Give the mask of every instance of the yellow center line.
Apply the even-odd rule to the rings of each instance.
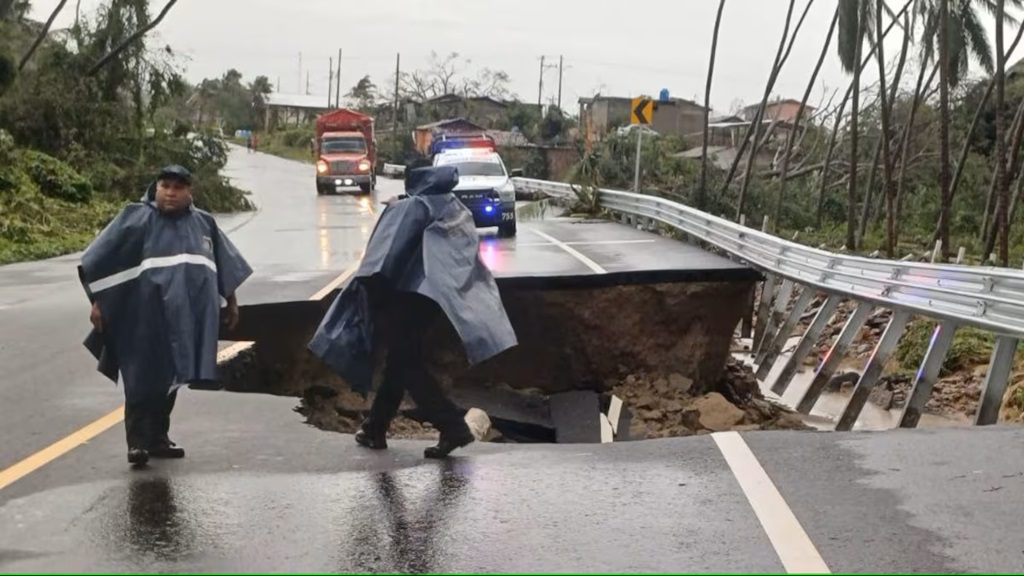
[[[93,422],[9,467],[0,472],[0,490],[21,479],[76,448],[84,444],[122,422],[124,417],[124,404]],[[320,301],[345,282],[358,270],[362,257],[357,262],[308,299],[312,301]],[[219,351],[217,355],[218,365],[230,360],[253,346],[254,342],[235,342]]]

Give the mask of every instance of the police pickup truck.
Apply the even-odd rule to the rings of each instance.
[[[454,195],[472,212],[476,228],[497,227],[500,237],[512,237],[516,235],[515,190],[508,171],[497,151],[492,146],[474,146],[465,148],[450,148],[439,150],[433,157],[433,166],[453,166],[457,168],[459,176],[459,184],[453,191]]]

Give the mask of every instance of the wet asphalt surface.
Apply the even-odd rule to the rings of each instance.
[[[350,436],[323,432],[303,424],[294,399],[185,390],[175,411],[171,436],[187,450],[187,458],[132,471],[127,465],[121,424],[0,491],[0,572],[49,571],[543,571],[782,572],[783,566],[721,452],[709,437],[595,445],[537,445],[477,444],[460,451],[448,463],[423,460],[424,442],[396,441],[384,454],[357,449]],[[1024,429],[1009,427],[865,433],[744,432],[744,438],[832,571],[1023,571]],[[120,406],[122,392],[98,376],[80,343],[87,330],[86,303],[74,274],[77,256],[0,268],[0,470]],[[307,298],[357,260],[376,215],[355,197],[315,197],[309,166],[243,152],[233,154],[230,175],[254,192],[261,212],[221,220],[258,272],[240,294],[243,303]],[[558,255],[525,225],[515,243],[497,242],[489,257],[499,275],[543,275]],[[649,257],[662,260],[652,246],[593,244],[593,230],[553,221],[542,229],[584,253],[609,274],[628,268],[623,250],[648,250]],[[601,237],[640,242],[631,230],[605,228]],[[380,196],[399,193],[401,183],[382,180]]]

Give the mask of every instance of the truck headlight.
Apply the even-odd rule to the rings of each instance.
[[[359,162],[358,166],[358,170],[362,172],[366,172],[370,170],[370,166],[371,167],[369,162],[365,160]]]
[[[327,162],[322,160],[319,160],[316,165],[317,172],[320,174],[324,174],[328,172],[329,166]]]

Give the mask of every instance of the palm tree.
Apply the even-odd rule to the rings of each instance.
[[[720,27],[726,0],[720,0],[714,27],[706,86],[705,95],[701,165],[700,180],[697,199],[697,209],[705,210],[707,185],[707,163],[709,130],[710,100]]]
[[[853,75],[852,86],[851,116],[849,129],[850,137],[850,177],[848,186],[846,247],[852,250],[856,250],[856,218],[859,129],[858,124],[859,100],[862,51],[865,38],[869,37],[873,28],[874,20],[871,13],[872,2],[868,0],[839,0],[839,27],[838,50],[841,64],[844,71]]]
[[[997,184],[997,216],[996,220],[999,233],[999,255],[1002,266],[1008,266],[1009,262],[1008,247],[1008,236],[1009,222],[1008,218],[1009,198],[1009,183],[1006,177],[1006,136],[1005,115],[1003,110],[1005,99],[1005,68],[1006,56],[1004,52],[1003,40],[1005,9],[1005,0],[997,0],[995,40],[996,67],[995,74],[996,85],[995,89],[996,95],[995,107],[996,111],[996,139],[995,156],[996,168],[994,177]]]
[[[938,40],[939,83],[940,161],[939,179],[941,204],[935,238],[941,241],[944,254],[949,254],[949,226],[953,200],[953,188],[951,176],[949,130],[950,115],[949,104],[949,90],[959,85],[966,76],[972,58],[976,59],[987,73],[992,73],[995,67],[993,52],[981,19],[980,10],[984,10],[1002,22],[1015,23],[1016,19],[1004,17],[1006,0],[918,0],[917,10],[923,21],[922,61],[927,62],[934,58]],[[1024,0],[1009,0],[1009,5],[1020,8]],[[998,55],[999,60],[1005,57],[1004,53]],[[958,172],[963,164],[962,160],[958,165]],[[997,157],[997,162],[1003,162],[1001,158]]]
[[[840,10],[838,6],[828,30],[821,53],[806,87],[794,124],[788,136],[784,153],[782,157],[782,164],[779,177],[779,189],[774,214],[774,222],[777,227],[781,216],[781,208],[785,194],[786,185],[792,151],[797,133],[806,108],[807,102],[813,89],[830,46],[838,23]]]

